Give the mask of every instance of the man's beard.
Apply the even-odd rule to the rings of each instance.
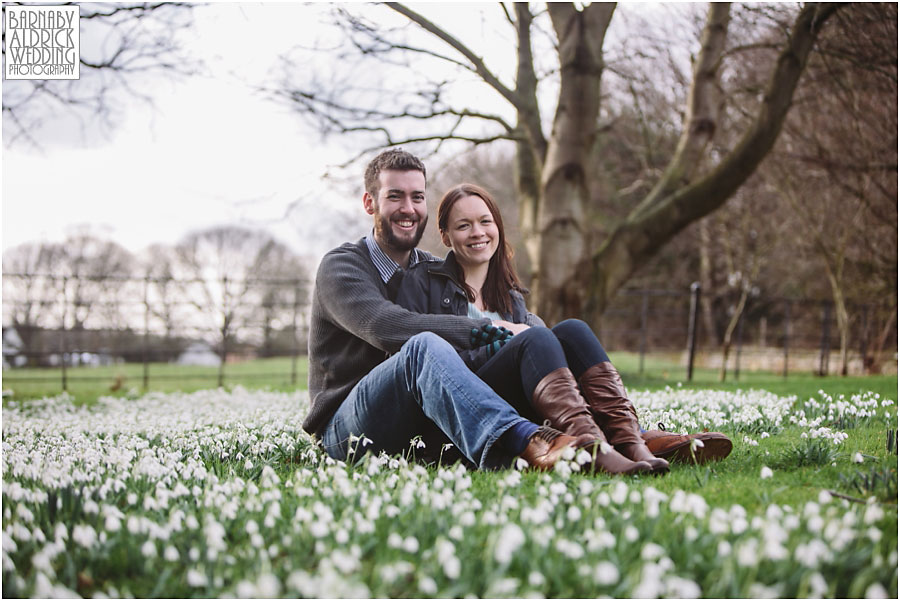
[[[375,221],[375,229],[376,239],[384,243],[390,248],[403,252],[410,251],[417,246],[423,235],[428,219],[427,213],[420,221],[411,239],[402,239],[397,237],[394,233],[390,219],[378,213],[378,217]]]

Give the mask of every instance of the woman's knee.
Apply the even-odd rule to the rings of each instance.
[[[538,344],[553,344],[558,342],[556,336],[552,330],[546,327],[540,326],[532,326],[518,334],[513,338],[525,339],[522,341],[527,341]]]

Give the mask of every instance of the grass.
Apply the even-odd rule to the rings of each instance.
[[[611,354],[611,359],[621,373],[627,388],[637,390],[656,390],[678,385],[690,389],[741,390],[760,389],[784,396],[795,395],[806,399],[821,389],[848,396],[863,391],[872,391],[893,399],[897,394],[897,375],[854,376],[820,376],[809,373],[791,373],[787,378],[772,372],[742,372],[739,380],[718,381],[718,370],[696,369],[692,382],[687,382],[685,369],[667,354],[646,355],[644,374],[639,373],[639,354],[620,352]],[[224,386],[228,388],[238,385],[251,389],[260,388],[285,391],[307,388],[308,362],[306,357],[299,357],[295,363],[289,356],[225,364]],[[143,392],[144,365],[131,363],[112,366],[71,368],[67,369],[68,391],[78,402],[91,402],[99,396],[108,395],[121,397]],[[189,392],[217,386],[219,368],[213,367],[183,366],[165,363],[152,363],[148,366],[149,390],[164,392]],[[58,368],[3,369],[4,399],[21,400],[41,398],[58,394],[62,391],[62,370]],[[292,374],[296,368],[296,374],[292,383]]]
[[[816,440],[802,437],[811,428],[784,422],[765,437],[756,426],[733,418],[722,429],[735,443],[727,460],[703,466],[675,465],[666,477],[614,477],[573,473],[470,472],[370,458],[354,466],[330,461],[299,431],[302,395],[238,390],[129,399],[74,409],[67,400],[8,402],[4,417],[4,597],[55,596],[68,592],[141,597],[459,597],[641,597],[776,597],[896,595],[897,587],[897,455],[886,448],[886,426],[896,427],[896,404],[866,418],[821,421],[848,434],[840,445],[818,450]],[[798,379],[788,391],[799,398],[791,406],[813,420],[828,411],[804,403],[811,396],[827,407],[830,402],[817,389],[833,390],[840,378]],[[669,399],[662,384],[635,397]],[[692,509],[678,508],[675,500],[687,496]],[[833,491],[850,499],[831,500],[823,491]],[[686,393],[700,403],[710,396]],[[889,390],[890,377],[875,384]],[[644,390],[626,375],[633,391]],[[29,477],[34,464],[45,466]],[[658,508],[652,500],[666,495]],[[63,524],[68,538],[57,535]]]

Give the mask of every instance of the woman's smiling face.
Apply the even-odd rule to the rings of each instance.
[[[472,267],[487,263],[497,250],[499,242],[499,229],[485,201],[480,196],[470,195],[461,198],[453,204],[449,214],[447,229],[441,232],[443,244],[452,248],[460,265],[465,268]]]

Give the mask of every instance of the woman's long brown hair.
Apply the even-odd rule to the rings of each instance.
[[[443,197],[438,208],[438,227],[441,233],[447,232],[450,212],[457,201],[468,196],[475,196],[484,200],[498,228],[498,244],[497,249],[489,262],[488,272],[482,291],[482,298],[486,309],[509,315],[512,311],[512,304],[509,293],[510,290],[516,290],[524,294],[528,291],[522,287],[512,262],[513,250],[506,240],[501,213],[491,195],[484,189],[474,184],[464,183],[451,188]],[[466,283],[462,268],[457,264],[457,276],[465,289],[469,302],[475,302],[475,291]]]

